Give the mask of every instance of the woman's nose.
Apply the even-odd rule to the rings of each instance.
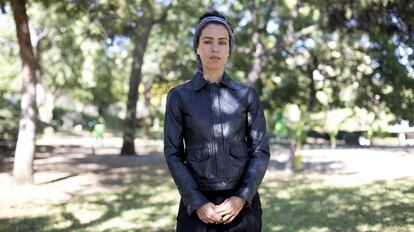
[[[212,51],[214,52],[218,52],[218,45],[214,44],[212,44]]]

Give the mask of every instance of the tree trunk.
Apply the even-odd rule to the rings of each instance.
[[[253,42],[255,46],[255,50],[253,56],[253,64],[251,70],[249,71],[248,78],[249,83],[253,85],[260,77],[261,76],[259,76],[266,62],[263,57],[264,57],[264,53],[265,51],[263,46],[260,42],[260,34],[256,31],[255,31],[252,36],[252,42]],[[256,28],[253,29],[256,30]]]
[[[39,75],[37,75],[36,86],[36,94],[37,110],[38,110],[37,114],[37,118],[41,121],[47,123],[51,123],[53,117],[54,99],[53,95],[47,90],[42,83],[41,76],[42,71],[39,63],[37,61]],[[39,62],[40,52],[40,42],[48,35],[48,30],[44,28],[38,33],[33,25],[29,21],[28,23],[32,46],[35,59]]]
[[[316,95],[315,80],[313,74],[313,70],[316,69],[317,65],[317,62],[316,64],[308,65],[307,66],[307,70],[306,70],[308,78],[310,79],[309,88],[309,100],[307,106],[307,108],[308,112],[312,113],[314,109],[316,102]]]
[[[248,80],[250,84],[254,85],[256,82],[260,77],[261,76],[259,76],[262,71],[264,64],[266,63],[262,58],[258,57],[256,58],[254,58],[252,67],[250,71],[249,72],[248,76]]]
[[[127,109],[123,133],[123,145],[121,151],[121,155],[135,155],[135,145],[134,141],[135,137],[135,131],[137,122],[136,115],[136,107],[138,99],[138,87],[140,83],[142,74],[141,69],[142,67],[145,50],[147,46],[148,38],[153,26],[152,22],[147,23],[143,25],[144,29],[142,33],[138,33],[135,44],[131,74],[129,84],[129,89],[127,103]]]
[[[330,148],[332,149],[336,149],[337,143],[336,137],[337,133],[332,133],[329,135],[330,139]]]
[[[253,59],[253,64],[251,69],[248,74],[248,80],[250,84],[254,85],[259,78],[260,78],[260,74],[267,63],[268,59],[267,57],[277,53],[295,43],[299,39],[304,36],[305,36],[314,31],[317,25],[316,24],[305,27],[300,30],[295,31],[294,24],[295,19],[297,19],[299,13],[299,9],[303,2],[298,0],[286,23],[287,27],[287,31],[284,39],[279,41],[275,47],[268,49],[264,45],[260,40],[261,35],[265,30],[266,25],[270,21],[271,17],[272,10],[275,3],[274,1],[267,1],[266,7],[268,10],[264,18],[263,26],[259,28],[259,19],[255,3],[258,1],[250,0],[246,2],[251,15],[252,37],[252,42],[254,46],[254,51],[252,51]]]
[[[12,0],[11,3],[16,26],[16,31],[20,50],[20,54],[22,62],[22,74],[23,80],[20,117],[18,138],[15,152],[15,156],[13,174],[16,183],[20,184],[33,183],[33,161],[35,153],[35,143],[36,121],[37,112],[36,103],[36,80],[40,78],[40,70],[38,62],[34,55],[30,37],[30,33],[28,23],[28,19],[25,6],[26,2],[25,0]]]
[[[294,160],[295,160],[295,156],[297,148],[297,142],[296,138],[293,138],[291,141],[289,152],[289,157],[286,164],[285,169],[285,170],[290,171],[295,171]]]

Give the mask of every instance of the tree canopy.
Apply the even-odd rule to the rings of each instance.
[[[347,0],[338,2],[315,0],[219,1],[148,1],[144,0],[128,1],[63,1],[37,0],[30,1],[27,7],[33,34],[38,38],[35,49],[41,68],[41,82],[47,95],[52,97],[49,111],[53,112],[53,118],[45,124],[58,130],[64,128],[69,129],[78,124],[88,127],[88,122],[102,118],[111,123],[107,126],[115,132],[120,132],[127,110],[126,102],[130,85],[129,78],[133,75],[134,49],[138,46],[145,48],[141,70],[142,75],[137,87],[138,102],[128,107],[137,106],[137,126],[139,134],[145,126],[159,129],[163,119],[163,103],[168,89],[177,84],[187,81],[194,72],[195,55],[192,49],[193,28],[199,16],[206,10],[217,9],[227,16],[235,28],[236,46],[227,66],[228,71],[234,79],[253,84],[260,94],[272,133],[278,116],[287,106],[294,104],[311,114],[325,114],[324,118],[335,110],[350,109],[352,117],[361,112],[374,113],[374,120],[384,120],[391,123],[401,120],[407,120],[414,125],[414,72],[413,68],[414,24],[414,2],[406,0],[371,0],[355,1]],[[0,117],[12,119],[16,113],[10,105],[17,104],[20,98],[19,61],[15,31],[8,25],[13,22],[9,1],[1,0],[0,61],[0,87],[2,108]],[[2,122],[0,128],[5,131],[13,125]],[[148,33],[147,44],[142,44],[140,38]],[[148,23],[154,23],[149,34],[145,27]],[[321,121],[319,129],[326,128]],[[45,102],[45,97],[38,105]],[[352,130],[357,128],[340,128]]]

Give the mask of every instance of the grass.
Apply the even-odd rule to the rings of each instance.
[[[414,231],[414,181],[408,178],[386,182],[382,181],[356,187],[335,187],[325,186],[316,179],[310,179],[305,175],[299,175],[291,179],[281,180],[274,176],[270,177],[261,189],[264,212],[263,218],[264,224],[264,231]]]
[[[414,231],[414,182],[412,178],[407,178],[390,181],[375,182],[370,184],[353,187],[334,187],[323,184],[323,175],[298,174],[294,176],[283,176],[280,171],[269,170],[260,190],[263,210],[263,231]],[[137,176],[124,190],[113,191],[92,195],[75,196],[66,202],[56,204],[52,201],[48,204],[33,202],[22,206],[18,209],[1,209],[0,231],[54,231],[58,232],[81,231],[174,231],[175,219],[179,197],[174,185],[164,165],[153,164],[139,169]],[[28,212],[20,216],[11,216],[16,214],[11,212]]]

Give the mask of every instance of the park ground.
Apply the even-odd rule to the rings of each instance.
[[[1,154],[0,165],[0,231],[146,231],[173,231],[179,196],[165,163],[162,153],[162,140],[136,140],[138,156],[118,156],[121,139],[116,137],[105,138],[102,145],[89,135],[55,136],[39,138],[35,163],[34,185],[18,186],[14,185],[11,177],[13,158],[10,154]],[[302,159],[302,171],[293,173],[284,170],[288,152],[283,146],[271,145],[272,155],[268,170],[259,191],[261,196],[263,211],[263,231],[414,231],[414,149],[401,147],[373,147],[369,148],[341,147],[335,150],[324,148],[305,148],[301,151]]]

